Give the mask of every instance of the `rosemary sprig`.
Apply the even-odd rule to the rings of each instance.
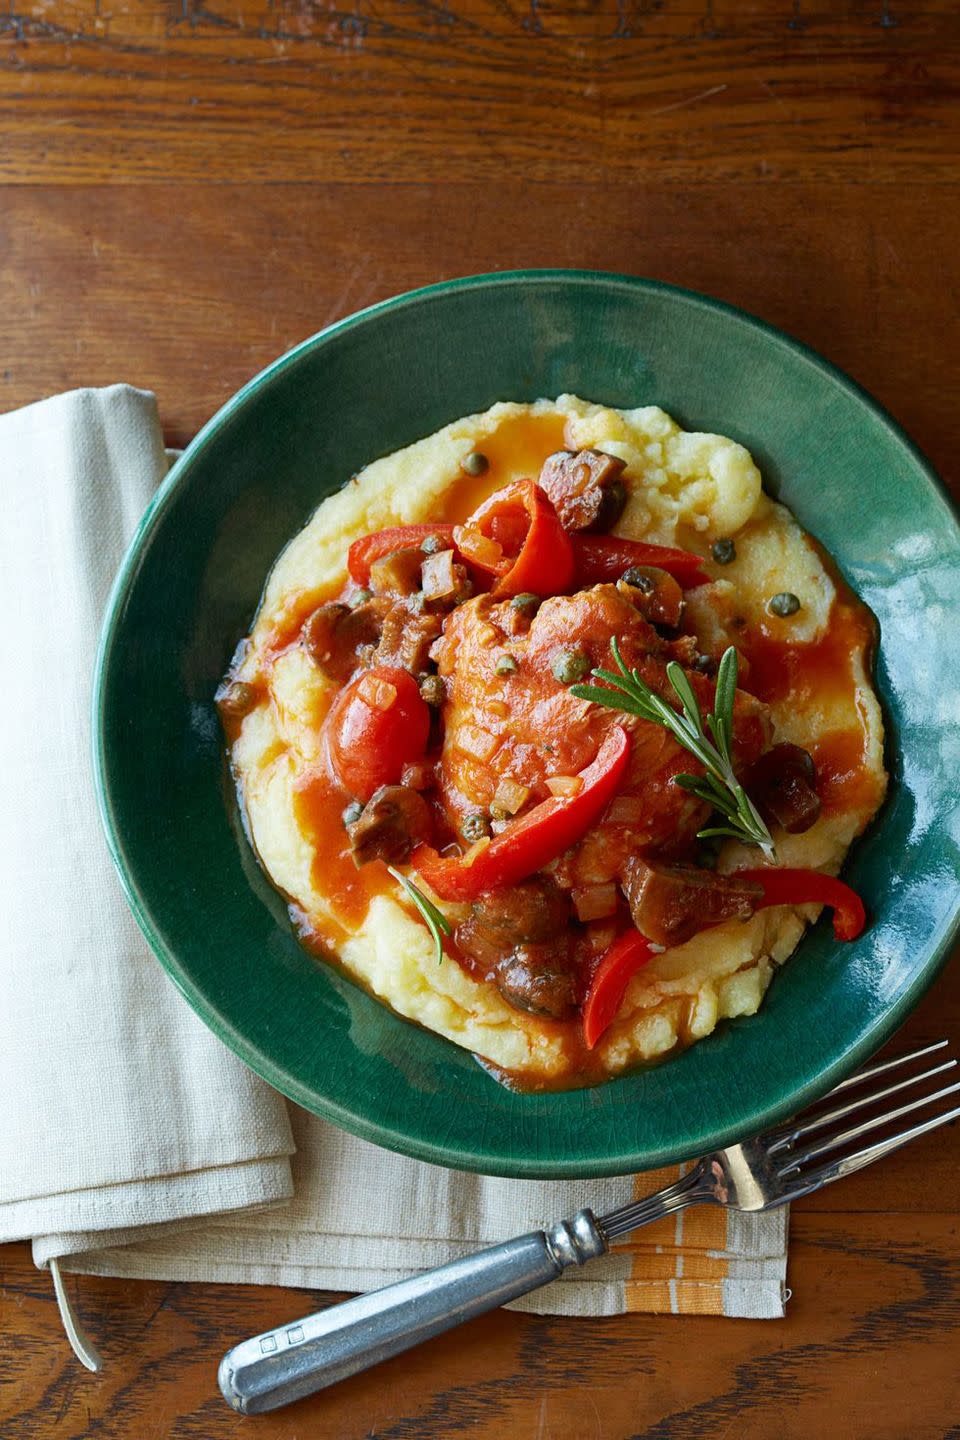
[[[388,871],[400,884],[408,897],[420,913],[435,942],[437,963],[442,965],[443,957],[442,935],[448,936],[452,935],[452,926],[446,917],[411,880],[392,866],[387,865]]]
[[[682,706],[680,713],[642,680],[638,672],[625,666],[616,637],[610,644],[619,673],[601,669],[592,670],[592,675],[605,683],[601,686],[582,684],[571,687],[571,694],[611,708],[619,709],[666,727],[678,742],[704,766],[705,776],[675,775],[676,783],[717,810],[725,822],[700,831],[698,838],[726,836],[761,847],[767,860],[776,863],[776,853],[771,833],[736,777],[732,766],[733,712],[738,672],[737,652],[732,645],[725,652],[718,667],[714,708],[705,721],[697,699],[683,668],[675,661],[668,662],[666,674]]]

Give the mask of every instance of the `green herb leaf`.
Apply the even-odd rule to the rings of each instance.
[[[700,831],[699,838],[722,834],[761,848],[769,861],[776,863],[776,851],[770,831],[734,773],[732,762],[733,716],[739,663],[733,645],[726,650],[718,667],[713,712],[704,719],[697,697],[686,673],[677,662],[668,663],[666,674],[682,708],[680,713],[645,683],[637,671],[627,668],[615,637],[610,644],[617,670],[594,669],[591,674],[604,685],[574,685],[569,692],[575,696],[661,725],[704,766],[704,776],[675,775],[674,783],[716,809],[730,824]]]
[[[436,949],[437,963],[441,964],[443,960],[443,951],[442,936],[452,936],[452,926],[447,918],[411,880],[392,866],[387,866],[388,872],[398,881],[408,897],[420,913],[433,938]]]
[[[704,727],[703,719],[699,704],[688,678],[678,663],[672,660],[666,667],[667,676],[674,690],[680,699],[684,713],[690,725],[692,734],[702,734]]]
[[[738,657],[734,647],[730,646],[725,652],[718,667],[713,720],[711,731],[723,756],[729,764],[731,759],[732,735],[732,721],[738,676]]]
[[[704,777],[697,777],[687,774],[675,774],[673,777],[673,783],[690,792],[696,794],[703,788],[704,782]]]

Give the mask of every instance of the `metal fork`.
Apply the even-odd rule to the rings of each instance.
[[[763,1211],[791,1202],[874,1162],[916,1138],[960,1116],[960,1105],[890,1132],[899,1121],[960,1091],[960,1080],[931,1090],[931,1082],[958,1064],[951,1057],[902,1078],[890,1078],[892,1072],[944,1049],[948,1042],[943,1041],[867,1067],[847,1079],[801,1115],[754,1138],[702,1157],[675,1184],[599,1217],[587,1208],[545,1230],[536,1231],[248,1339],[226,1353],[217,1374],[222,1393],[232,1407],[245,1415],[267,1412],[335,1383],[556,1279],[562,1271],[605,1254],[613,1241],[642,1226],[701,1202],[747,1211]],[[870,1107],[883,1107],[850,1125],[847,1119]],[[911,1098],[897,1098],[913,1087],[923,1088]]]

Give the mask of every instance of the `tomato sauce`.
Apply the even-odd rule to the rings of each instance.
[[[828,732],[810,747],[817,772],[817,787],[824,815],[865,810],[876,804],[880,797],[881,785],[868,767],[864,744],[865,736],[860,726]]]
[[[372,900],[379,895],[390,894],[418,923],[422,923],[420,915],[399,891],[384,862],[376,860],[357,868],[353,860],[342,818],[346,797],[326,772],[315,772],[297,788],[294,799],[294,812],[297,824],[313,849],[312,882],[328,899],[335,914],[308,916],[297,904],[290,905],[290,913],[301,943],[324,960],[338,962],[337,947],[362,925]],[[484,968],[458,948],[452,936],[442,936],[445,960],[457,964],[479,982],[488,978]]]
[[[312,880],[316,888],[326,895],[336,897],[337,920],[341,923],[318,921],[320,937],[332,943],[361,925],[371,901],[375,896],[392,889],[394,884],[382,862],[375,861],[358,868],[353,861],[341,814],[348,801],[343,792],[325,771],[316,771],[298,786],[293,800],[296,823],[313,849]]]
[[[564,436],[566,417],[561,414],[549,413],[541,415],[522,415],[505,420],[492,435],[480,442],[481,451],[490,463],[483,475],[474,477],[461,473],[434,518],[441,522],[461,523],[496,490],[515,479],[527,477],[537,479],[546,457],[565,446]]]
[[[856,682],[854,663],[860,658],[869,675],[877,636],[876,620],[829,563],[837,593],[824,635],[818,641],[796,644],[772,632],[775,621],[761,631],[745,631],[738,643],[751,667],[743,686],[767,704],[790,702],[803,706],[843,701],[850,710]],[[824,815],[867,809],[876,804],[882,787],[869,768],[863,726],[855,724],[825,732],[810,748],[817,770],[817,786]]]
[[[824,635],[819,641],[796,644],[769,630],[745,632],[738,644],[751,664],[745,687],[760,699],[770,704],[788,699],[804,705],[816,697],[828,702],[831,697],[849,695],[852,684],[852,658],[859,654],[872,655],[875,638],[875,625],[869,611],[848,592],[837,596]]]

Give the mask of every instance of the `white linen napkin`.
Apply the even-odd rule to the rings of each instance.
[[[292,1136],[283,1100],[236,1059],[193,1015],[155,961],[126,906],[100,830],[91,775],[89,722],[91,675],[102,614],[111,581],[144,508],[168,468],[153,396],[126,387],[70,393],[0,418],[0,615],[0,663],[4,692],[0,713],[3,795],[0,811],[0,1095],[0,1241],[32,1237],[47,1256],[88,1245],[98,1233],[141,1233],[151,1225],[274,1204],[290,1197]]]
[[[0,1241],[32,1238],[36,1263],[92,1272],[172,1278],[268,1282],[336,1289],[366,1289],[570,1213],[581,1205],[621,1204],[632,1182],[513,1182],[446,1171],[385,1152],[296,1109],[245,1068],[195,1017],[151,955],[126,906],[101,834],[90,772],[89,702],[92,665],[103,608],[123,551],[167,465],[154,397],[127,386],[61,395],[0,418],[0,654],[6,693],[0,716],[5,802],[0,808],[0,1073]],[[786,1249],[786,1212],[746,1221],[740,1217],[693,1221],[642,1232],[634,1244],[522,1303],[543,1312],[599,1314],[646,1308],[761,1316],[783,1314]],[[634,1193],[648,1193],[664,1176],[635,1179]]]
[[[292,1161],[295,1195],[291,1205],[264,1213],[215,1217],[194,1228],[173,1233],[163,1227],[128,1244],[103,1245],[63,1259],[64,1269],[161,1279],[277,1284],[328,1290],[367,1291],[575,1213],[585,1205],[601,1213],[677,1180],[680,1167],[615,1179],[553,1182],[507,1180],[442,1169],[393,1154],[342,1132],[297,1107],[290,1108],[297,1149]],[[510,1306],[539,1313],[598,1316],[636,1311],[776,1318],[784,1315],[787,1225],[786,1209],[751,1217],[702,1205],[639,1231],[609,1255]],[[287,1318],[298,1317],[294,1299]]]

